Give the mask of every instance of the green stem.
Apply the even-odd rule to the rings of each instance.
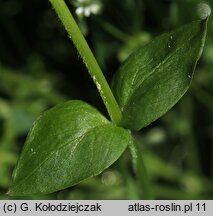
[[[98,20],[98,22],[100,26],[101,27],[107,32],[119,40],[125,43],[126,43],[130,40],[131,40],[132,37],[131,36],[126,34],[111,24],[107,22],[106,22],[103,20]]]
[[[0,138],[0,149],[7,151],[10,150],[11,146],[13,143],[15,136],[15,135],[12,122],[10,110],[8,106],[4,101],[0,99],[0,117],[2,117],[4,121],[3,134],[2,138]]]
[[[190,153],[188,154],[187,155],[187,164],[189,169],[193,171],[197,174],[201,175],[202,171],[202,169],[200,165],[201,164],[199,156],[199,152],[196,138],[195,134],[196,134],[194,130],[193,131],[193,126],[194,122],[193,121],[194,113],[194,109],[195,105],[193,103],[192,97],[188,95],[184,97],[182,101],[184,103],[180,103],[180,107],[181,109],[182,115],[186,121],[186,125],[187,127],[184,131],[184,140],[186,148],[187,150],[185,151]]]
[[[153,191],[152,187],[151,182],[148,175],[145,164],[144,163],[139,147],[136,142],[135,140],[129,145],[130,149],[133,159],[133,163],[140,185],[143,191],[143,198],[147,200],[151,200],[154,199]]]
[[[97,62],[86,41],[68,8],[64,1],[65,0],[50,0],[50,1],[52,5],[59,17],[70,37],[75,45],[85,64],[88,69],[89,73],[93,79],[97,87],[106,107],[111,119],[115,124],[120,125],[121,125],[122,116],[121,111],[108,84]]]

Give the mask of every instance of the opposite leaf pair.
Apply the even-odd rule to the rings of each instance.
[[[129,130],[120,127],[109,121],[94,108],[82,101],[69,101],[53,108],[46,112],[37,119],[30,132],[21,155],[14,172],[9,194],[14,195],[42,194],[49,193],[72,186],[87,178],[98,174],[108,167],[118,159],[124,151],[134,140]],[[123,113],[123,127],[133,130],[139,130],[154,121],[165,113],[181,98],[188,88],[190,84],[196,64],[201,54],[206,36],[207,22],[207,17],[205,20],[197,21],[191,23],[180,28],[175,31],[161,35],[155,39],[149,44],[139,49],[130,56],[124,63],[114,77],[112,84],[112,89]]]

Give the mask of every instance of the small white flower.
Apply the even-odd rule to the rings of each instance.
[[[100,1],[101,0],[76,0],[74,3],[75,7],[76,5],[76,9],[75,11],[78,16],[83,17],[83,16],[88,17],[92,14],[96,14],[100,13],[101,9],[102,9],[102,5]]]
[[[82,16],[84,13],[84,8],[82,7],[78,7],[75,12],[77,12],[75,13],[79,16]]]
[[[90,9],[93,14],[95,14],[99,13],[99,12],[101,9],[101,5],[97,4],[94,4],[90,6]]]
[[[92,12],[90,6],[84,8],[84,13],[85,17],[89,17]]]

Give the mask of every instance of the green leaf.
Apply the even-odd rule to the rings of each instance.
[[[74,185],[87,178],[98,174],[108,167],[118,159],[126,148],[129,143],[132,139],[129,131],[116,126],[110,122],[94,108],[87,104],[81,101],[69,101],[53,108],[46,112],[37,119],[27,138],[24,148],[14,172],[11,186],[8,194],[13,195],[44,194],[54,192]]]
[[[195,21],[176,30],[169,33],[166,33],[158,37],[148,44],[134,52],[122,65],[113,79],[112,84],[113,91],[123,113],[125,127],[135,130],[139,130],[165,114],[171,107],[175,105],[188,89],[191,82],[195,67],[202,52],[205,40],[207,28],[207,20]]]

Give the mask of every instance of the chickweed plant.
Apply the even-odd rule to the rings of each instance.
[[[43,113],[35,122],[29,133],[13,174],[12,181],[8,194],[16,196],[51,193],[77,184],[81,181],[90,177],[98,175],[120,158],[123,153],[128,147],[131,152],[134,167],[142,188],[144,199],[154,199],[151,185],[136,142],[133,136],[132,132],[140,130],[163,115],[180,100],[189,88],[197,62],[201,55],[206,37],[208,18],[210,14],[210,8],[205,4],[199,6],[200,19],[170,32],[162,34],[154,39],[148,44],[139,48],[130,55],[114,75],[110,88],[98,64],[85,39],[78,27],[64,0],[50,0],[54,9],[76,47],[98,90],[108,112],[110,119],[104,116],[95,108],[83,101],[77,100],[72,100],[58,105]]]

